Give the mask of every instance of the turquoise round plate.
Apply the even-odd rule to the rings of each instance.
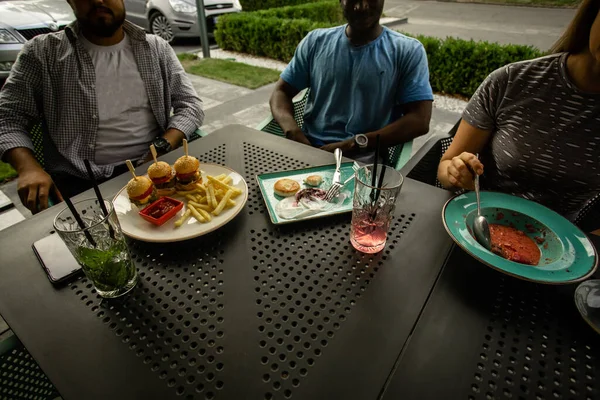
[[[472,232],[473,221],[477,213],[477,207],[475,193],[471,192],[455,196],[446,203],[442,212],[443,221],[447,231],[456,243],[472,256],[487,265],[503,273],[526,280],[549,284],[566,284],[581,281],[592,275],[597,266],[597,252],[593,245],[583,232],[569,221],[555,212],[537,203],[518,197],[502,193],[482,191],[481,196],[482,213],[490,224],[510,225],[524,232],[538,243],[541,253],[541,259],[537,266],[526,265],[507,260],[487,250],[476,241]]]

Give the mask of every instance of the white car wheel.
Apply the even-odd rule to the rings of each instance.
[[[151,33],[156,35],[164,39],[170,43],[174,40],[173,30],[170,23],[166,17],[159,13],[157,13],[152,16],[150,24]]]

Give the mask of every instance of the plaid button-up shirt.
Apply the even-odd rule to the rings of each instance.
[[[78,23],[74,22],[61,32],[37,36],[25,44],[0,94],[0,160],[7,150],[18,147],[34,148],[28,132],[34,124],[43,121],[47,130],[43,138],[45,168],[51,173],[65,173],[85,178],[87,174],[83,160],[88,159],[97,178],[107,178],[113,173],[113,166],[97,165],[93,162],[99,122],[97,99],[95,88],[95,69],[89,54],[78,39],[79,31]],[[202,124],[204,116],[201,102],[173,50],[166,41],[153,35],[148,35],[138,27],[125,20],[124,30],[129,35],[140,75],[145,85],[151,108],[158,124],[164,131],[174,127],[189,136]]]

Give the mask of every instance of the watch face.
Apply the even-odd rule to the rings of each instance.
[[[169,146],[168,142],[163,138],[157,138],[159,139],[155,139],[153,143],[154,145],[157,149],[166,150]]]
[[[368,142],[368,138],[364,135],[360,134],[362,135],[357,135],[355,138],[356,143],[361,147],[362,147],[366,146]]]

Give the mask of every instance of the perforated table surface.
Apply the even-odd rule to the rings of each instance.
[[[222,163],[242,173],[250,187],[249,199],[244,211],[226,226],[209,235],[182,243],[154,244],[131,241],[130,246],[141,280],[131,294],[118,301],[101,301],[84,277],[62,288],[52,288],[31,249],[31,244],[49,233],[54,216],[62,207],[55,207],[0,233],[0,312],[65,399],[165,399],[169,398],[228,399],[377,399],[410,334],[450,251],[451,243],[442,225],[440,213],[448,192],[407,179],[397,206],[386,250],[376,255],[363,255],[353,250],[349,242],[350,214],[276,227],[270,223],[255,180],[255,174],[332,163],[333,155],[241,126],[229,126],[190,144],[191,153],[204,162]],[[129,179],[125,174],[100,186],[105,197],[112,197]],[[180,149],[164,157],[170,163],[182,154]],[[93,196],[91,191],[78,196],[84,199]]]
[[[457,247],[446,264],[411,338],[406,345],[382,399],[461,399],[465,400],[522,399],[546,400],[551,399],[600,400],[600,337],[582,318],[576,308],[573,296],[576,285],[561,286],[541,285],[506,276],[477,262]],[[591,237],[599,249],[600,238]]]

